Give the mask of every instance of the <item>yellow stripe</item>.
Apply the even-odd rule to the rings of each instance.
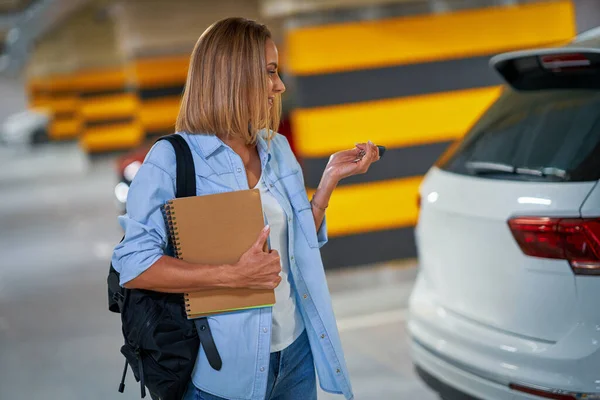
[[[81,139],[80,143],[83,149],[89,153],[109,151],[134,148],[141,144],[144,136],[143,131],[140,125],[136,123],[125,123],[106,126],[101,126],[87,129]]]
[[[332,237],[405,227],[415,225],[418,216],[417,199],[418,190],[422,177],[409,178],[355,185],[339,186],[333,193],[327,212],[327,219],[328,235]],[[312,191],[309,191],[309,198],[312,197]]]
[[[144,88],[149,87],[163,86],[177,84],[184,85],[186,80],[189,61],[189,56],[150,59],[136,60],[131,68],[132,68],[138,87]]]
[[[72,139],[78,136],[80,132],[81,128],[81,120],[74,118],[76,119],[62,120],[55,120],[50,124],[49,133],[49,137],[53,140],[61,140]]]
[[[49,84],[49,79],[45,77],[30,77],[26,83],[27,91],[29,94],[33,94],[41,92],[47,92]]]
[[[47,95],[38,95],[31,97],[29,103],[30,108],[39,108],[50,109],[51,98]]]
[[[28,97],[29,107],[32,108],[47,106],[50,101],[49,86],[49,80],[45,77],[32,77],[27,80],[26,84],[26,88]]]
[[[140,120],[146,130],[157,130],[174,129],[177,116],[179,111],[180,100],[179,96],[174,98],[165,98],[145,101],[141,104],[139,112]]]
[[[73,75],[54,75],[56,76],[49,77],[49,81],[46,88],[52,92],[56,92],[73,91],[76,87],[76,83]]]
[[[127,71],[123,68],[118,68],[115,69],[83,71],[74,76],[74,82],[78,91],[97,91],[123,88],[127,84],[128,80]]]
[[[82,100],[81,113],[82,117],[86,120],[103,120],[119,118],[125,118],[134,116],[137,112],[138,108],[138,101],[137,96],[133,93],[123,93],[112,95],[104,96],[100,98],[87,98]]]
[[[451,140],[461,137],[481,114],[497,98],[501,91],[500,86],[419,96],[311,109],[299,109],[291,112],[295,141],[299,153],[304,157],[323,157],[340,150],[353,147],[355,143],[371,140],[375,143],[391,147],[397,147]]]
[[[50,100],[49,105],[54,113],[76,113],[79,108],[79,97],[76,93],[63,96],[57,97]]]
[[[541,46],[569,40],[576,34],[574,7],[570,0],[562,0],[515,6],[496,7],[442,14],[320,26],[296,29],[288,32],[286,39],[289,72],[297,75],[308,74],[320,74],[339,71],[352,70],[488,54],[520,48]]]

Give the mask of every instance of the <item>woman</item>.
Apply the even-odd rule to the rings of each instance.
[[[119,218],[126,238],[114,249],[113,262],[125,287],[177,293],[219,287],[276,288],[276,305],[271,307],[217,315],[209,318],[212,333],[223,362],[221,371],[210,368],[202,349],[199,353],[186,399],[253,399],[306,400],[316,399],[315,366],[323,390],[343,394],[348,400],[353,397],[329,294],[319,249],[327,240],[324,215],[332,192],[341,179],[364,172],[379,158],[377,147],[370,142],[332,155],[310,203],[306,194],[302,172],[285,137],[272,132],[278,127],[281,110],[280,95],[286,90],[277,72],[278,58],[277,49],[266,26],[245,19],[231,18],[214,23],[199,39],[192,53],[187,80],[176,128],[192,149],[197,175],[197,195],[204,195],[233,190],[260,188],[264,211],[269,224],[252,247],[232,266],[195,265],[164,255],[168,237],[160,207],[175,196],[175,154],[169,143],[161,141],[154,145],[133,181],[128,196],[126,216]],[[270,237],[272,252],[262,252],[262,244]]]

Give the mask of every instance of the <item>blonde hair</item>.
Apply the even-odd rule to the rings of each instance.
[[[201,35],[195,46],[191,55],[186,83],[176,124],[176,130],[181,132],[211,134],[220,136],[241,137],[249,144],[256,142],[260,130],[267,129],[267,140],[279,126],[281,114],[281,103],[280,96],[276,95],[271,109],[268,103],[268,79],[265,50],[267,39],[271,39],[271,34],[267,27],[254,21],[242,18],[227,18],[214,23]]]

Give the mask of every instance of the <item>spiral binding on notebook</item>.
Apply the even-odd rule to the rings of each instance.
[[[179,233],[173,203],[172,201],[169,201],[165,204],[164,209],[166,221],[168,227],[170,239],[173,247],[174,255],[177,259],[182,259],[183,255],[181,249],[181,243],[179,239]]]
[[[181,243],[179,239],[179,232],[176,219],[174,206],[172,201],[168,201],[164,207],[164,213],[169,233],[170,238],[172,245],[175,258],[182,259],[183,257],[181,246]],[[183,296],[185,305],[186,313],[189,315],[191,311],[190,306],[188,293],[184,293]]]

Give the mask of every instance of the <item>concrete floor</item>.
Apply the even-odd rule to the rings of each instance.
[[[75,145],[47,146],[37,150],[0,148],[0,354],[0,399],[59,400],[84,399],[139,399],[139,388],[129,373],[125,395],[116,392],[124,362],[119,350],[122,341],[118,316],[107,311],[105,280],[112,248],[121,237],[113,201],[114,171],[113,160],[107,159],[90,163]],[[416,379],[409,357],[405,327],[405,309],[415,273],[411,265],[389,264],[375,268],[330,272],[328,276],[356,399],[415,399],[430,400],[438,398]],[[319,392],[320,400],[342,399],[342,397]]]

